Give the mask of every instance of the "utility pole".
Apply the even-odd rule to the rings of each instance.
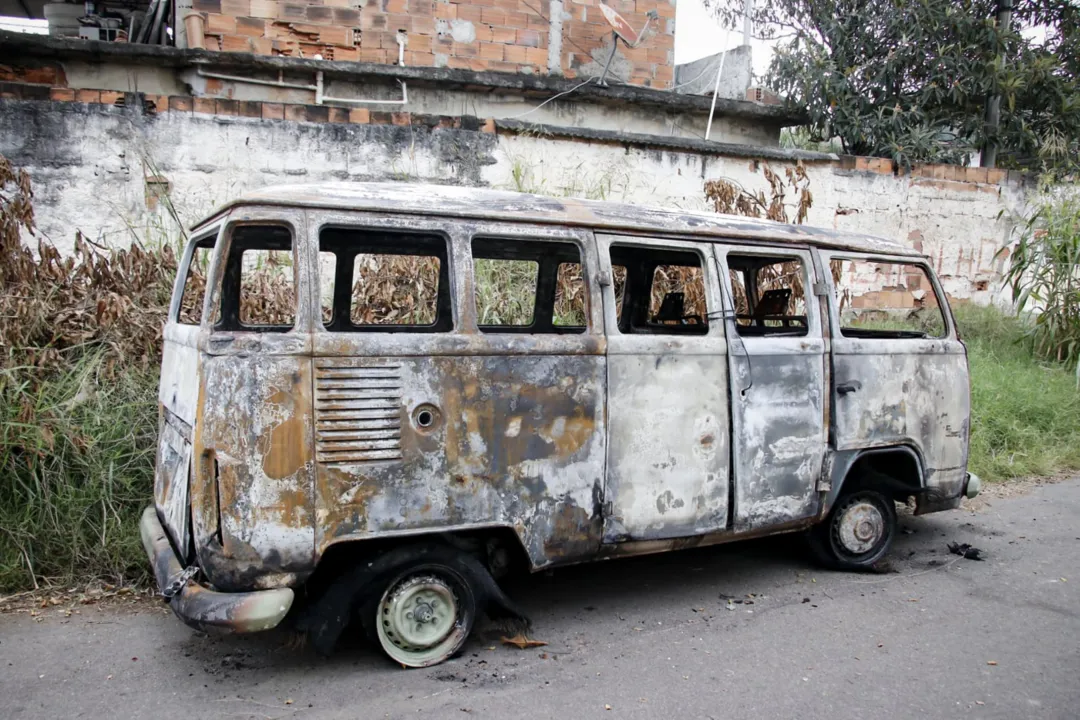
[[[1000,119],[1001,95],[997,93],[988,97],[986,109],[985,120],[988,132],[995,133],[999,127]],[[1010,27],[1013,4],[1013,0],[999,0],[996,21],[1001,34],[1007,33]],[[997,141],[987,140],[982,150],[980,160],[980,166],[990,168],[995,167],[998,149]]]

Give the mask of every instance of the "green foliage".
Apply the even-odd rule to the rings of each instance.
[[[810,140],[825,141],[838,137],[847,153],[891,158],[904,165],[920,162],[963,162],[989,140],[1000,144],[999,164],[1072,173],[1080,166],[1080,52],[1080,5],[1073,0],[1013,0],[1012,27],[999,27],[995,20],[999,0],[758,0],[753,19],[759,35],[778,40],[766,82],[808,113]],[[743,0],[705,0],[732,28],[742,23]],[[997,94],[1002,95],[1000,128],[994,132],[985,122],[987,97]]]
[[[42,381],[38,369],[18,366],[0,371],[0,592],[36,587],[39,582],[66,584],[99,580],[115,583],[144,582],[149,570],[138,536],[138,514],[150,500],[157,429],[157,370],[132,366],[119,374],[108,374],[106,354],[100,350],[67,354],[65,368]]]
[[[1017,319],[993,308],[960,305],[954,309],[962,336],[968,348],[972,393],[972,418],[969,469],[987,480],[1000,480],[1029,475],[1048,475],[1080,468],[1080,397],[1071,374],[1059,365],[1039,362],[1032,357],[1025,337],[1030,328]]]
[[[1059,362],[1080,363],[1080,195],[1066,193],[1043,198],[1024,226],[1018,242],[1011,252],[1011,262],[1005,278],[1012,290],[1013,299],[1021,313],[1029,310],[1035,314],[1034,322],[1025,331],[1025,338],[1037,356]]]

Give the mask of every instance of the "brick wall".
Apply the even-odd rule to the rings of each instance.
[[[594,74],[610,49],[611,28],[602,15],[598,0],[565,0],[554,4],[547,0],[481,0],[472,3],[459,0],[194,0],[192,8],[204,17],[205,47],[215,50],[326,59],[393,64],[398,61],[397,33],[403,30],[406,38],[404,64],[516,73],[559,74],[573,78],[583,73]],[[629,83],[659,88],[669,87],[672,83],[675,0],[609,0],[609,4],[636,29],[646,26],[648,10],[660,15],[639,47],[631,49],[620,43],[620,64]],[[552,18],[553,6],[562,12]]]

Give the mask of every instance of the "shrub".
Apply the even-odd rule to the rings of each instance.
[[[1056,197],[1046,197],[1038,206],[1025,225],[1011,256],[1010,266],[1006,278],[1019,312],[1031,311],[1035,315],[1033,323],[1025,327],[1024,336],[1037,356],[1059,362],[1080,364],[1080,197],[1066,193]]]

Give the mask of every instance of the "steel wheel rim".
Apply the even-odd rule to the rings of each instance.
[[[378,604],[376,622],[378,638],[385,652],[394,660],[408,667],[423,667],[437,663],[449,657],[458,650],[465,638],[465,630],[458,596],[447,581],[436,575],[425,573],[404,578],[389,587]]]
[[[834,534],[839,548],[849,555],[860,556],[870,552],[885,538],[886,528],[886,520],[880,508],[874,503],[867,501],[856,501],[844,508],[839,515],[834,527]]]

